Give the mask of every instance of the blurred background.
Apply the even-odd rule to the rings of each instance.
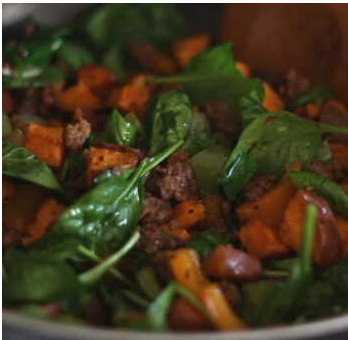
[[[328,83],[340,98],[348,102],[348,4],[176,4],[184,13],[188,19],[189,30],[193,33],[207,31],[212,33],[214,40],[233,41],[233,48],[237,59],[245,62],[264,76],[276,78],[287,73],[290,69],[294,69],[301,75],[308,78],[313,84]],[[3,26],[5,35],[15,32],[17,23],[30,16],[42,23],[54,25],[71,19],[78,13],[85,10],[94,5],[88,4],[3,4]]]

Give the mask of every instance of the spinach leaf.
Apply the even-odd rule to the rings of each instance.
[[[86,18],[83,30],[85,34],[93,44],[99,48],[104,49],[110,48],[110,46],[127,46],[134,41],[145,41],[154,43],[158,47],[166,48],[171,42],[182,34],[185,29],[185,24],[183,18],[173,4],[129,4],[116,3],[114,4],[108,4],[101,6],[93,12]]]
[[[144,316],[140,319],[134,322],[129,325],[131,328],[147,330],[158,331],[162,331],[167,329],[167,315],[171,306],[171,304],[175,295],[180,295],[187,299],[191,304],[201,311],[203,311],[203,308],[198,300],[194,296],[181,286],[174,282],[172,282],[159,294],[155,301],[151,303],[146,312]]]
[[[192,239],[187,245],[188,249],[189,248],[195,249],[199,254],[201,259],[202,258],[206,258],[217,246],[221,245],[225,245],[229,244],[228,238],[227,238],[225,233],[223,233],[215,231],[210,231],[208,230],[201,233]]]
[[[50,65],[50,62],[55,53],[59,50],[62,45],[63,41],[60,37],[51,37],[51,38],[37,41],[21,42],[14,46],[10,45],[5,46],[4,51],[4,60],[11,64],[11,69],[3,68],[3,75],[2,80],[3,88],[8,88],[13,89],[31,87],[40,87],[61,81],[65,76],[64,72],[54,66]]]
[[[307,294],[302,300],[302,303],[298,306],[297,315],[300,315],[300,319],[304,320],[308,320],[333,316],[340,315],[348,312],[348,258],[345,258],[335,265],[325,270],[315,283],[308,289]]]
[[[57,179],[49,167],[42,161],[23,147],[19,147],[7,141],[2,141],[2,171],[3,175],[13,177],[19,179],[28,181],[53,190],[62,191],[62,189]]]
[[[209,147],[212,143],[212,137],[210,133],[209,126],[208,122],[204,115],[204,114],[198,112],[193,114],[193,121],[185,143],[182,148],[185,152],[192,156],[205,149]]]
[[[165,83],[178,83],[183,85],[185,90],[194,101],[200,105],[204,105],[213,100],[221,100],[227,102],[236,109],[240,109],[241,101],[243,97],[252,96],[261,104],[264,96],[264,91],[262,83],[256,80],[245,78],[236,67],[232,52],[230,42],[217,46],[194,57],[190,62],[186,70],[181,74],[174,76],[149,78],[149,82],[158,84]]]
[[[326,101],[332,98],[333,96],[332,92],[328,86],[323,84],[315,87],[314,87],[307,92],[296,99],[288,106],[288,111],[293,111],[297,108],[301,106],[305,105],[309,103],[314,103],[321,104]]]
[[[2,135],[3,137],[10,133],[12,129],[11,122],[9,116],[5,113],[3,111],[2,116]]]
[[[74,292],[77,286],[77,277],[73,269],[67,264],[61,261],[49,258],[25,251],[11,250],[4,254],[4,263],[7,275],[3,285],[3,293],[4,299],[8,302],[44,302],[55,301],[64,297]]]
[[[149,266],[141,268],[136,275],[137,281],[142,290],[146,295],[148,298],[153,299],[160,293],[160,286],[156,276],[156,274],[153,268]]]
[[[180,141],[153,158],[145,158],[135,170],[130,177],[126,178],[116,176],[105,179],[84,195],[65,211],[50,229],[51,237],[62,236],[80,239],[83,245],[100,255],[104,255],[109,253],[120,247],[132,232],[141,214],[144,195],[144,182],[147,174],[156,166],[182,145],[182,141]]]
[[[51,37],[47,39],[42,39],[35,41],[31,40],[27,41],[22,41],[17,44],[11,44],[5,45],[3,52],[3,59],[7,62],[14,66],[18,67],[23,66],[47,66],[50,62],[55,53],[62,47],[63,41],[61,37]]]
[[[66,157],[62,168],[61,175],[61,180],[64,181],[68,178],[72,177],[76,179],[76,176],[80,176],[85,172],[86,166],[86,160],[81,151],[70,151]]]
[[[126,68],[126,66],[124,60],[124,53],[122,52],[122,48],[115,46],[103,53],[101,60],[101,65],[109,69],[114,73],[117,80],[117,81],[121,82],[125,81],[127,77],[129,72]]]
[[[40,67],[34,66],[24,66],[26,67],[21,67],[15,70],[12,70],[10,74],[3,73],[2,84],[4,89],[18,89],[30,87],[41,87],[45,86],[62,81],[65,77],[65,73],[57,67],[53,66]]]
[[[348,196],[345,192],[340,185],[329,179],[318,174],[310,172],[300,172],[290,172],[290,175],[294,183],[297,188],[302,189],[311,188],[313,191],[327,200],[333,210],[344,217],[348,217]]]
[[[315,223],[317,215],[317,206],[308,203],[307,208],[302,237],[302,242],[299,256],[293,264],[289,278],[285,282],[263,281],[252,284],[246,285],[243,290],[244,299],[244,303],[242,307],[242,314],[247,321],[253,325],[265,325],[285,321],[291,314],[303,297],[305,293],[311,286],[313,280],[313,276],[311,260],[312,247],[315,229]]]
[[[76,70],[86,65],[94,63],[94,58],[92,53],[82,44],[75,41],[64,41],[61,47],[57,53],[57,58],[66,63],[70,67]]]
[[[130,122],[125,118],[115,109],[111,114],[108,121],[106,125],[106,129],[109,142],[121,145],[130,146],[134,146],[136,141],[137,133],[137,128]]]
[[[192,115],[192,110],[189,99],[186,94],[178,91],[169,91],[162,94],[153,100],[149,108],[149,113],[146,118],[146,127],[148,139],[148,149],[150,154],[155,154],[167,147],[174,144],[178,141],[185,138],[189,132],[193,118]]]
[[[235,148],[227,161],[221,174],[219,180],[228,198],[232,200],[236,198],[237,195],[245,184],[255,175],[266,175],[268,174],[280,176],[285,172],[289,165],[298,162],[304,166],[308,165],[312,160],[324,147],[322,139],[323,131],[320,125],[294,115],[283,112],[278,113],[270,115],[263,115],[253,121],[243,132]]]
[[[203,194],[215,193],[219,192],[218,176],[228,156],[229,151],[226,147],[219,145],[213,145],[196,154],[191,158],[190,162],[193,168],[195,173],[195,177],[198,183],[200,189]]]

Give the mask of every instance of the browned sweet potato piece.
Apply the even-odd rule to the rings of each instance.
[[[264,108],[270,112],[279,111],[283,110],[285,106],[283,102],[279,96],[267,83],[263,83],[265,92],[263,103]]]
[[[75,112],[79,108],[93,111],[101,107],[100,99],[94,95],[89,87],[83,82],[79,82],[79,83],[66,89],[66,90],[59,92],[55,95],[55,104],[57,108],[63,111],[71,112]]]
[[[280,231],[280,235],[283,242],[290,248],[295,251],[299,251],[301,244],[303,223],[305,216],[306,206],[309,202],[315,204],[318,208],[318,212],[313,249],[313,258],[316,263],[323,266],[332,264],[338,261],[342,254],[342,246],[334,216],[328,203],[323,199],[305,191],[298,191],[294,197],[290,201],[285,211],[284,218]]]
[[[77,75],[78,83],[82,82],[93,91],[106,90],[113,86],[115,82],[115,78],[114,73],[107,69],[106,68],[94,65],[89,65],[83,67],[79,69]]]
[[[262,195],[254,202],[246,202],[237,207],[236,211],[238,219],[242,225],[255,218],[263,222],[267,226],[272,228],[275,230],[279,229],[285,209],[291,197],[295,192],[295,188],[289,176],[284,176],[280,183],[269,191]]]
[[[211,39],[209,34],[196,34],[198,35],[191,36],[177,41],[173,44],[172,49],[173,53],[179,64],[181,68],[185,68],[193,57],[207,49],[210,43],[210,39]]]
[[[200,222],[204,221],[206,216],[205,211],[205,206],[200,201],[194,200],[186,200],[179,203],[174,207],[173,213],[173,217],[174,218],[179,228],[189,228],[195,225]]]
[[[247,225],[241,228],[240,235],[241,242],[248,253],[260,259],[264,259],[277,258],[284,256],[288,253],[288,249],[281,241],[278,237],[274,230],[266,225],[258,219],[254,219],[249,221]]]
[[[55,167],[59,167],[62,165],[64,158],[64,129],[61,127],[48,127],[33,123],[30,123],[27,129],[25,141],[25,147],[34,154],[41,159],[50,166]]]
[[[262,268],[261,262],[256,258],[242,251],[231,246],[218,246],[205,260],[203,264],[203,270],[206,275],[216,278],[216,279],[231,280],[235,282],[245,282],[257,280],[261,274]]]
[[[168,322],[171,329],[178,331],[197,331],[208,330],[212,328],[210,320],[199,311],[191,305],[188,301],[183,298],[177,298],[173,303],[170,310],[168,318]]]
[[[142,116],[145,110],[145,105],[150,97],[150,90],[146,83],[146,79],[145,75],[137,75],[132,77],[130,81],[121,88],[115,88],[110,95],[108,101],[108,105],[113,108],[117,108],[124,112],[136,112],[139,117],[143,117]]]
[[[57,202],[54,198],[48,198],[42,205],[36,214],[35,221],[28,227],[27,232],[28,235],[23,238],[23,244],[27,244],[35,241],[43,236],[48,228],[61,214],[64,211],[65,207]]]
[[[135,149],[118,145],[112,144],[102,143],[104,144],[96,144],[89,148],[87,159],[87,180],[88,184],[91,184],[94,178],[102,172],[108,169],[118,167],[122,169],[129,169],[137,165],[137,164],[140,159],[140,153]]]

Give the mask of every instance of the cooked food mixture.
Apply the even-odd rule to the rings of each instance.
[[[206,33],[191,35],[185,31],[185,21],[176,8],[168,4],[108,4],[97,8],[65,27],[48,29],[27,21],[20,39],[3,42],[2,183],[3,211],[3,299],[5,308],[44,319],[153,331],[235,331],[258,327],[292,324],[344,314],[348,309],[348,109],[325,85],[315,86],[292,69],[280,79],[264,76],[234,58],[230,42],[212,45],[210,35]]]

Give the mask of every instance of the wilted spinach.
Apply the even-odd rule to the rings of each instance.
[[[221,100],[227,102],[236,109],[241,109],[242,98],[253,96],[261,105],[264,95],[264,91],[262,83],[256,80],[249,79],[242,76],[236,66],[232,52],[230,42],[217,46],[196,56],[192,59],[184,72],[178,75],[166,77],[158,77],[150,78],[149,81],[157,84],[166,83],[177,83],[182,84],[185,90],[194,101],[196,103],[203,106],[212,100]]]
[[[7,134],[11,132],[12,128],[11,123],[9,116],[5,113],[3,111],[2,116],[2,135],[3,137],[7,135]]]
[[[263,115],[253,121],[242,133],[237,144],[225,165],[223,170],[220,175],[219,181],[229,199],[234,200],[237,195],[245,184],[249,180],[255,175],[265,175],[269,174],[278,176],[282,175],[289,165],[298,162],[304,166],[306,166],[326,148],[322,140],[323,134],[331,131],[347,133],[348,129],[331,125],[315,123],[286,112],[281,112],[270,115]]]
[[[185,30],[185,24],[182,16],[174,5],[168,3],[162,4],[145,4],[115,3],[101,6],[90,14],[85,20],[83,27],[83,32],[89,39],[91,43],[101,49],[107,49],[113,46],[128,46],[130,42],[139,41],[154,43],[157,47],[166,48],[172,41],[180,36]]]
[[[6,302],[44,302],[57,300],[65,297],[70,293],[74,292],[78,283],[76,274],[71,266],[61,261],[48,257],[40,256],[40,254],[30,253],[26,251],[14,250],[10,250],[4,254],[4,264],[6,271],[6,278],[3,282],[3,295]]]
[[[2,171],[3,175],[19,179],[28,181],[53,190],[62,191],[62,189],[57,179],[49,167],[42,161],[25,148],[17,146],[7,141],[2,141]]]
[[[228,156],[230,150],[223,146],[214,144],[209,147],[198,153],[193,156],[190,161],[195,173],[195,177],[199,185],[200,190],[204,194],[215,193],[219,192],[218,176],[225,163]]]
[[[78,239],[88,248],[94,251],[99,255],[104,255],[120,247],[130,234],[135,226],[141,214],[144,195],[144,183],[147,173],[161,162],[179,147],[182,145],[182,141],[180,141],[153,158],[145,158],[135,170],[129,178],[119,177],[115,176],[107,178],[84,195],[66,210],[52,227],[49,232],[52,237],[70,237]]]
[[[21,42],[14,46],[8,44],[4,49],[3,59],[11,65],[11,69],[3,66],[3,72],[2,83],[4,88],[16,88],[39,87],[58,82],[64,79],[65,73],[56,67],[50,64],[52,58],[57,51],[61,48],[63,41],[60,37],[53,37],[48,39],[31,42]]]
[[[310,288],[298,307],[297,311],[297,315],[300,315],[299,319],[302,321],[339,315],[343,314],[348,312],[348,258],[345,258],[335,265],[325,270]]]
[[[76,70],[86,65],[93,63],[94,57],[92,53],[83,44],[76,41],[71,41],[67,40],[63,42],[61,47],[57,53],[58,60],[62,60],[64,62],[70,67]]]
[[[290,175],[294,183],[297,188],[302,189],[311,188],[313,191],[327,200],[333,210],[344,217],[348,217],[348,196],[342,188],[342,187],[333,181],[316,173],[298,171],[300,172],[291,172]]]
[[[107,136],[109,142],[121,145],[130,146],[134,146],[136,141],[137,133],[137,128],[130,122],[125,118],[115,109],[111,114],[106,124],[106,128]]]
[[[205,149],[212,144],[212,137],[209,129],[209,125],[206,118],[205,118],[204,114],[198,112],[193,114],[193,121],[191,125],[191,128],[187,136],[186,141],[182,148],[185,152],[192,156]]]
[[[186,94],[178,91],[169,91],[160,95],[152,101],[149,108],[149,112],[146,118],[147,143],[150,154],[155,154],[185,138],[189,132],[193,118],[191,105],[189,99]]]

